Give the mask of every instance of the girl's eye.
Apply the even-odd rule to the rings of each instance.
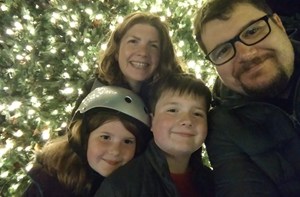
[[[127,139],[125,139],[124,142],[126,144],[135,144],[135,140]]]
[[[100,138],[102,140],[110,140],[110,136],[106,135],[101,135]]]

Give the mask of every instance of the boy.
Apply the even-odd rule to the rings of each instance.
[[[189,75],[179,74],[174,74],[166,77],[156,83],[153,87],[153,91],[150,97],[150,106],[152,121],[151,131],[153,132],[154,139],[150,142],[146,151],[139,157],[118,170],[105,180],[97,191],[96,196],[133,197],[160,197],[164,196],[173,197],[214,196],[213,181],[211,170],[207,167],[203,165],[201,158],[201,147],[207,135],[207,112],[210,106],[211,94],[209,90],[202,81]]]

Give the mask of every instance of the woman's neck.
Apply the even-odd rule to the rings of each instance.
[[[129,85],[132,91],[136,93],[139,93],[140,91],[140,90],[142,83],[140,82],[129,82]]]

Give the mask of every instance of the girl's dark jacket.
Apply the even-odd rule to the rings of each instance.
[[[95,197],[179,197],[179,194],[174,184],[171,179],[166,159],[161,150],[157,147],[153,141],[151,141],[147,149],[143,154],[125,165],[114,172],[102,182],[100,189],[96,193]],[[197,170],[194,173],[194,180],[198,189],[201,194],[201,197],[214,197],[213,180],[212,173],[210,169],[199,162]]]
[[[31,183],[23,194],[22,197],[87,197],[92,196],[95,194],[96,190],[104,179],[105,178],[95,172],[93,172],[94,181],[90,192],[83,192],[82,194],[76,195],[74,194],[72,190],[69,189],[58,181],[58,177],[50,175],[41,165],[38,165],[30,170],[28,174],[31,179]]]
[[[276,98],[265,100],[258,100],[247,98],[231,91],[219,83],[214,88],[214,94],[217,105],[209,112],[209,127],[208,136],[206,142],[208,153],[214,172],[217,196],[228,197],[300,197],[300,127],[299,123],[300,119],[300,42],[292,41],[295,52],[295,70],[289,85],[291,93],[289,99],[283,100]]]

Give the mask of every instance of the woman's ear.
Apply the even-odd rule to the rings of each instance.
[[[115,56],[114,56],[116,61],[118,62],[118,58],[119,54],[117,53],[116,52]]]

